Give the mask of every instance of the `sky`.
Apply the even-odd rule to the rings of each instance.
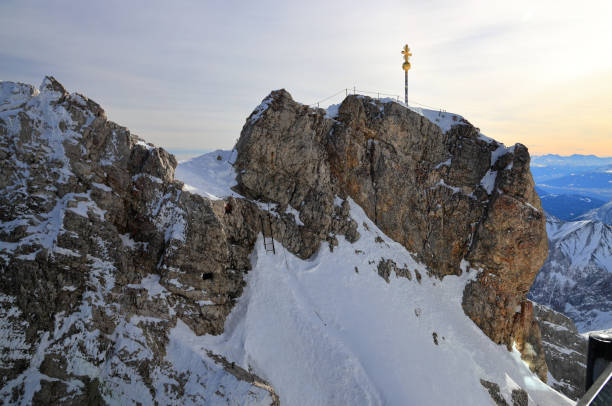
[[[485,134],[507,144],[522,143],[533,153],[612,155],[612,1],[565,1],[382,1],[188,1],[38,1],[2,0],[0,4],[0,80],[18,81],[39,85],[45,75],[52,75],[71,92],[79,92],[100,103],[110,118],[148,141],[174,151],[232,148],[248,115],[272,89],[286,88],[300,103],[313,104],[345,88],[403,95],[402,47],[406,42],[411,48],[410,101],[463,115]],[[341,95],[321,103],[321,107],[342,101]]]

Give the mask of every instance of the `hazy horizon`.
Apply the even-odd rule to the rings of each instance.
[[[219,148],[213,149],[209,148],[197,149],[183,149],[167,148],[167,151],[171,153],[176,156],[178,160],[188,159],[194,157],[213,152],[217,150],[228,150],[232,148],[231,146],[227,148]],[[545,154],[533,154],[533,153],[529,155],[533,158],[536,157],[541,157],[551,155],[563,157],[580,156],[590,156],[602,159],[611,159],[612,161],[612,156],[602,156],[594,154],[571,154],[567,155],[553,154],[543,153]]]
[[[612,157],[612,44],[609,27],[612,5],[603,1],[590,2],[588,7],[576,7],[574,2],[545,1],[534,4],[524,0],[501,5],[481,1],[386,2],[357,6],[352,2],[284,2],[264,1],[253,3],[230,1],[219,3],[142,1],[91,3],[67,1],[5,1],[0,6],[0,80],[21,81],[38,86],[46,74],[54,76],[71,92],[80,92],[101,104],[112,119],[149,141],[170,150],[231,149],[248,115],[272,89],[286,88],[299,103],[312,104],[346,87],[402,95],[403,89],[401,46],[408,42],[414,54],[410,74],[410,101],[463,115],[485,134],[507,144],[524,143],[533,155],[552,153],[563,155],[588,154]]]

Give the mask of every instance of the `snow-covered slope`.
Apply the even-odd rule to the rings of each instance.
[[[579,332],[612,328],[612,226],[596,221],[589,220],[569,222],[567,223],[549,215],[547,219],[547,230],[549,241],[549,257],[537,276],[530,292],[530,298],[568,316],[573,319]]]
[[[586,267],[591,263],[609,272],[612,272],[612,227],[597,221],[587,221],[565,222],[550,218],[547,222],[547,230],[550,240],[564,252],[570,259],[570,267],[576,268],[581,267]]]
[[[609,202],[596,209],[594,209],[580,216],[580,220],[593,220],[602,222],[609,225],[612,225],[612,201]]]
[[[275,389],[284,405],[366,404],[423,404],[452,405],[456,404],[491,405],[491,398],[480,380],[498,382],[503,397],[512,405],[512,391],[522,388],[528,392],[530,403],[543,405],[572,404],[567,398],[553,391],[532,373],[516,351],[508,352],[505,347],[494,344],[464,313],[460,305],[464,285],[479,272],[474,269],[460,277],[446,276],[443,281],[428,277],[428,268],[416,262],[406,249],[383,234],[356,203],[350,201],[350,216],[359,224],[360,239],[352,244],[341,237],[332,252],[324,245],[315,257],[304,261],[277,245],[276,255],[265,252],[261,236],[251,257],[253,269],[248,275],[246,290],[228,318],[223,335],[195,338],[192,345],[209,348],[266,379]],[[403,278],[391,273],[388,283],[381,275],[381,262],[392,259]],[[206,172],[201,181],[191,178],[181,180],[202,185],[211,180]],[[194,159],[199,162],[211,162],[219,152]],[[179,163],[178,175],[186,173],[182,167],[193,167],[196,162]],[[186,326],[178,324],[176,334],[181,335]],[[211,193],[199,188],[199,193]]]
[[[461,115],[441,110],[435,110],[412,106],[407,106],[405,103],[393,98],[380,98],[379,101],[383,103],[395,103],[405,107],[418,114],[425,117],[430,121],[438,126],[444,133],[450,130],[455,125],[467,123],[467,120]],[[326,117],[333,118],[337,117],[339,108],[341,104],[335,104],[329,106],[327,109]],[[482,140],[493,141],[493,140],[481,134]]]
[[[217,150],[179,163],[175,172],[175,177],[185,183],[184,189],[191,192],[200,194],[211,199],[216,200],[226,196],[238,196],[230,188],[236,184],[235,179],[236,175],[234,170],[230,163],[235,160],[236,151],[227,151]]]
[[[415,112],[425,117],[440,127],[443,132],[446,132],[452,128],[453,126],[467,121],[460,115],[440,110],[433,110],[417,107],[411,106],[410,109]]]
[[[39,90],[29,85],[0,81],[0,405],[188,405],[215,404],[268,406],[275,403],[275,393],[254,375],[231,366],[218,355],[189,346],[189,339],[202,331],[213,332],[215,319],[223,321],[232,305],[231,298],[242,292],[242,278],[215,277],[214,291],[210,288],[216,259],[226,255],[221,226],[209,200],[181,191],[182,184],[173,181],[175,159],[162,149],[143,142],[121,126],[107,120],[104,110],[96,103],[76,93],[69,94],[54,78],[46,77]],[[169,334],[179,321],[191,325],[186,334]],[[208,282],[200,275],[210,271]]]
[[[519,333],[492,339],[477,320],[496,312],[496,295],[470,296],[470,305],[485,305],[470,319],[465,313],[465,286],[474,286],[484,275],[457,258],[455,273],[440,274],[415,260],[415,255],[385,236],[366,216],[360,205],[334,189],[321,200],[317,192],[281,205],[282,200],[266,199],[271,205],[258,203],[245,187],[249,170],[233,171],[230,153],[221,151],[182,164],[176,173],[186,184],[175,179],[176,158],[108,120],[101,106],[81,95],[68,93],[54,78],[46,77],[39,91],[28,85],[0,84],[0,233],[0,402],[7,404],[151,404],[272,405],[285,404],[491,404],[490,394],[515,404],[514,397],[542,405],[569,404],[567,400],[543,384],[521,359],[540,361],[524,355],[538,351],[539,340],[527,340],[520,332],[539,331],[518,325],[531,323],[527,301],[505,301],[504,313],[496,319]],[[472,140],[484,154],[453,155],[449,169],[465,161],[483,166],[473,181],[483,203],[491,194],[480,187],[481,176],[494,177],[498,171],[496,186],[511,189],[507,167],[514,165],[514,175],[525,175],[526,151],[500,156],[506,147],[485,143],[472,133]],[[262,248],[263,219],[277,238],[275,255]],[[441,186],[441,196],[470,203],[478,197]],[[297,107],[307,121],[329,123],[320,112]],[[441,169],[450,155],[441,150],[429,158],[429,166]],[[321,177],[321,171],[299,172],[300,180],[311,175],[324,186],[331,186],[331,177]],[[414,114],[413,121],[428,128],[430,135],[441,138],[437,128]],[[302,147],[284,161],[294,165],[310,151]],[[296,190],[276,179],[270,185],[295,196]],[[250,172],[256,181],[277,169],[264,166],[260,172]],[[245,197],[228,197],[237,179]],[[519,225],[531,224],[522,211],[515,217]],[[527,207],[524,212],[534,219],[540,210]],[[239,158],[256,164],[242,148]],[[272,115],[258,108],[251,117]],[[430,216],[421,218],[424,228],[433,222]],[[402,118],[406,110],[388,105]],[[456,220],[460,206],[450,206]],[[514,343],[523,353],[509,351]],[[439,236],[428,231],[433,243]],[[445,250],[430,251],[441,257]],[[534,252],[528,245],[522,252]]]

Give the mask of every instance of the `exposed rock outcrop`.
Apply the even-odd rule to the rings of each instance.
[[[337,117],[328,117],[323,109],[313,109],[295,102],[285,90],[271,93],[248,119],[237,145],[238,190],[249,197],[291,206],[300,209],[300,218],[308,228],[319,230],[312,247],[300,253],[305,257],[315,251],[317,238],[333,241],[335,233],[347,233],[347,226],[333,226],[330,221],[335,196],[351,197],[383,231],[414,253],[438,277],[462,273],[462,260],[484,271],[466,288],[463,304],[466,313],[493,341],[510,347],[515,343],[531,367],[545,380],[546,370],[537,323],[533,320],[531,307],[525,296],[547,252],[544,218],[529,170],[529,156],[526,148],[519,144],[509,148],[480,135],[478,130],[462,119],[446,133],[428,119],[394,102],[382,102],[360,96],[348,96],[339,107]]]
[[[500,393],[500,388],[498,384],[485,380],[481,380],[482,386],[486,388],[490,395],[494,403],[498,406],[509,406],[508,402],[504,399]],[[528,395],[524,390],[520,389],[514,389],[512,392],[512,406],[528,406]]]
[[[572,399],[577,400],[584,394],[586,374],[587,344],[587,339],[579,333],[571,319],[549,308],[538,304],[534,304],[534,313],[542,334],[542,339],[548,370],[553,379],[549,379],[548,384]]]
[[[259,207],[246,201],[234,202],[240,217],[223,215],[223,201],[211,201],[182,191],[182,183],[174,180],[175,158],[162,149],[144,143],[125,128],[107,120],[102,107],[81,95],[67,93],[56,80],[47,76],[39,90],[27,85],[3,82],[0,89],[0,183],[0,302],[3,336],[0,370],[0,397],[4,402],[84,404],[139,402],[148,404],[228,402],[270,404],[275,402],[274,393],[226,371],[205,354],[183,354],[188,348],[178,343],[191,333],[185,324],[197,334],[219,334],[236,298],[240,296],[244,285],[243,274],[251,268],[248,257],[257,236]],[[207,388],[206,382],[216,382],[216,386]]]
[[[519,348],[528,364],[545,380],[546,370],[538,326],[525,295],[547,252],[543,217],[529,172],[529,155],[522,145],[507,148],[479,134],[478,129],[461,119],[446,133],[423,116],[396,103],[349,95],[333,117],[293,101],[287,91],[272,92],[247,120],[236,148],[237,191],[244,196],[215,200],[190,193],[174,177],[175,157],[143,141],[124,128],[107,120],[103,108],[80,94],[69,94],[54,78],[46,78],[39,90],[27,85],[3,82],[0,89],[0,311],[4,339],[0,359],[0,397],[4,402],[84,404],[100,404],[127,401],[155,404],[185,403],[278,404],[276,391],[246,365],[240,366],[194,343],[194,336],[223,333],[226,319],[243,291],[245,274],[251,269],[250,255],[260,232],[272,236],[300,259],[311,258],[322,246],[333,251],[340,235],[352,242],[359,239],[356,222],[349,217],[349,197],[359,204],[380,229],[407,248],[437,278],[480,269],[477,279],[467,286],[463,295],[463,310],[494,342]],[[416,285],[424,276],[403,264],[381,258],[376,270],[388,283],[391,275],[410,278],[414,272]]]

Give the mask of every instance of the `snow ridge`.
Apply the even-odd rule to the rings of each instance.
[[[602,206],[596,209],[594,209],[580,216],[579,219],[586,220],[590,220],[599,221],[608,225],[612,225],[612,201],[606,203]]]

